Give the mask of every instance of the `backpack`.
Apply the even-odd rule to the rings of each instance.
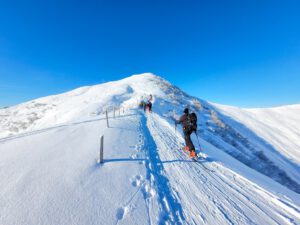
[[[194,130],[196,133],[197,129],[197,117],[196,113],[193,112],[193,113],[187,115],[187,121],[188,129],[193,132]]]

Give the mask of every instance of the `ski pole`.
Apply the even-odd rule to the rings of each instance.
[[[179,147],[180,146],[177,136],[176,138],[177,134],[177,125],[176,121],[174,121],[175,129],[175,141],[177,146]]]
[[[195,132],[197,139],[200,151],[203,152],[201,146],[197,132],[198,131]]]

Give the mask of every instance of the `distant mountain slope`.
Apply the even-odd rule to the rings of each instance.
[[[298,171],[300,171],[299,155],[300,147],[300,134],[297,128],[300,124],[299,105],[290,106],[267,109],[241,109],[239,108],[214,104],[215,108],[218,113],[220,118],[227,126],[227,136],[228,130],[233,129],[237,136],[233,141],[232,145],[239,150],[238,155],[235,151],[231,152],[227,149],[226,151],[241,161],[253,168],[263,173],[284,184],[288,187],[299,193],[300,189],[300,175]],[[240,144],[236,141],[240,139]],[[223,137],[223,140],[228,138]],[[229,139],[227,142],[231,142]],[[241,142],[243,143],[241,147]]]
[[[281,153],[289,159],[297,164],[300,164],[300,105],[282,106],[283,107],[269,108],[247,109],[221,105],[214,104],[222,113],[243,124],[250,129],[254,131],[257,135],[261,137],[267,141],[273,146]]]

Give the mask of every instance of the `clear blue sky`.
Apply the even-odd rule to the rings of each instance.
[[[11,105],[35,98],[66,91],[77,87],[115,80],[137,73],[152,72],[165,78],[190,94],[218,103],[248,107],[272,106],[285,104],[300,103],[300,1],[228,0],[211,1],[173,0],[126,0],[64,1],[60,0],[42,1],[11,1],[0,1],[0,106]]]

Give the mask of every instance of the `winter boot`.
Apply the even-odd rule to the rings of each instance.
[[[191,150],[190,153],[190,158],[198,159],[197,152],[196,154],[195,150]]]

